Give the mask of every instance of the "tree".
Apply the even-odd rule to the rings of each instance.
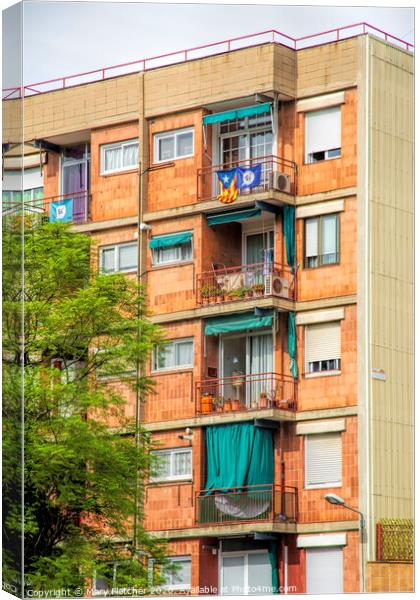
[[[152,350],[162,343],[160,330],[146,318],[143,290],[132,280],[120,274],[104,275],[97,273],[90,264],[91,238],[74,232],[67,225],[40,223],[26,216],[21,231],[21,219],[5,219],[3,233],[3,424],[4,512],[5,572],[10,580],[19,581],[20,537],[24,539],[24,567],[26,588],[39,589],[83,588],[95,569],[100,578],[109,575],[109,564],[118,560],[116,587],[146,588],[148,583],[147,556],[164,563],[165,545],[151,537],[139,525],[135,541],[131,538],[133,517],[138,507],[139,484],[147,477],[152,467],[150,435],[125,416],[128,396],[112,383],[115,377],[143,397],[151,390],[152,382],[141,374]],[[22,474],[24,487],[23,532],[18,493]],[[24,459],[22,463],[21,432],[24,437]],[[21,256],[22,232],[24,236],[24,257]],[[22,390],[24,401],[24,418],[22,424]],[[111,418],[115,428],[108,427]]]

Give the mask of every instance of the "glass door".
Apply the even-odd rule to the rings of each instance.
[[[264,293],[267,284],[271,283],[266,279],[271,277],[272,266],[274,255],[274,231],[270,231],[253,234],[247,234],[245,237],[245,263],[247,267],[246,271],[247,275],[247,287],[251,286],[255,284],[265,284]],[[252,265],[256,265],[254,268]]]
[[[272,570],[267,551],[251,551],[242,553],[227,553],[222,555],[221,571],[220,578],[221,584],[219,592],[222,595],[263,595],[272,594]]]
[[[250,335],[248,344],[249,348],[248,354],[249,358],[249,369],[247,372],[251,375],[249,383],[247,387],[247,404],[252,408],[263,408],[268,407],[268,401],[273,395],[273,387],[275,383],[272,376],[273,368],[273,343],[272,332],[259,335]]]
[[[90,157],[87,143],[65,149],[62,154],[61,193],[64,198],[73,200],[73,222],[84,222],[88,216],[88,203],[90,184]]]
[[[247,336],[236,336],[234,337],[222,338],[221,343],[222,362],[221,367],[222,378],[229,378],[222,387],[221,394],[223,397],[224,401],[236,401],[242,404],[246,404],[246,394],[245,377],[247,370]]]

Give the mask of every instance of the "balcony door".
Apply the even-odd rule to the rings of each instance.
[[[261,392],[270,393],[273,383],[271,376],[266,375],[273,372],[273,346],[272,331],[261,333],[222,337],[220,351],[220,370],[223,378],[230,378],[223,386],[222,393],[224,399],[237,400],[248,408],[258,408]]]
[[[87,219],[88,199],[90,184],[90,157],[88,144],[82,144],[67,148],[63,151],[61,159],[61,195],[73,200],[73,222],[83,222]]]
[[[224,553],[222,556],[219,581],[220,587],[219,593],[222,595],[264,595],[272,593],[272,571],[267,551],[248,551],[250,552],[232,553]]]
[[[274,230],[265,232],[251,233],[244,233],[243,242],[243,262],[247,267],[246,271],[247,275],[246,285],[251,286],[255,284],[265,284],[271,282],[265,280],[270,277],[274,255]],[[251,265],[258,265],[254,267]]]

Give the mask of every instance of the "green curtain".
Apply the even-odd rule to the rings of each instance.
[[[255,426],[252,422],[211,426],[206,428],[207,465],[207,476],[206,489],[208,493],[223,488],[235,488],[243,486],[261,485],[264,490],[264,484],[273,484],[274,476],[273,430]]]
[[[295,251],[295,207],[290,205],[283,205],[283,231],[285,240],[286,250],[286,254],[287,264],[292,268],[292,272],[294,272],[295,264],[296,260]]]
[[[243,118],[247,116],[253,116],[270,112],[271,107],[271,103],[267,102],[268,103],[261,103],[249,106],[243,108],[226,111],[218,113],[214,113],[203,117],[203,124],[206,125],[214,124],[224,122],[228,120],[239,119]]]
[[[296,358],[296,334],[295,313],[289,311],[288,316],[288,351],[290,359],[290,372],[295,379],[299,378],[298,377],[298,368]]]
[[[276,541],[270,541],[268,549],[269,560],[271,565],[272,571],[272,593],[276,594],[279,593],[279,587],[278,564],[278,545]]]
[[[167,247],[186,243],[190,241],[192,237],[192,232],[182,232],[168,235],[160,236],[156,236],[151,239],[148,246],[152,249],[157,248]]]
[[[255,316],[254,312],[247,313],[229,315],[221,317],[217,317],[206,319],[205,324],[205,336],[239,331],[244,331],[250,329],[255,329],[272,326],[273,318],[272,314],[266,314],[263,316]]]

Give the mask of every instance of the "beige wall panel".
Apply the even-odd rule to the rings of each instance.
[[[356,83],[358,63],[357,38],[351,39],[298,51],[297,56],[297,96],[302,97],[325,93],[334,90],[352,86]]]
[[[22,120],[23,116],[22,112],[23,104],[21,100],[2,101],[2,125],[3,129],[2,138],[3,143],[12,142],[17,142],[22,139]]]
[[[292,96],[294,91],[292,77],[293,62],[290,58],[294,51],[281,49],[268,44],[178,65],[149,71],[145,75],[146,86],[145,113],[147,117],[203,105],[210,102],[215,102],[274,90],[275,82],[278,91]],[[287,72],[283,74],[278,66],[284,63],[287,67]],[[274,55],[276,59],[276,77],[274,77]]]
[[[375,521],[382,517],[412,517],[413,471],[413,163],[413,98],[412,55],[370,37],[370,90],[371,108],[369,128],[370,142],[369,168],[370,226],[371,335],[370,346],[371,367],[385,370],[385,381],[372,380],[371,399],[372,436],[371,440],[373,517]]]

